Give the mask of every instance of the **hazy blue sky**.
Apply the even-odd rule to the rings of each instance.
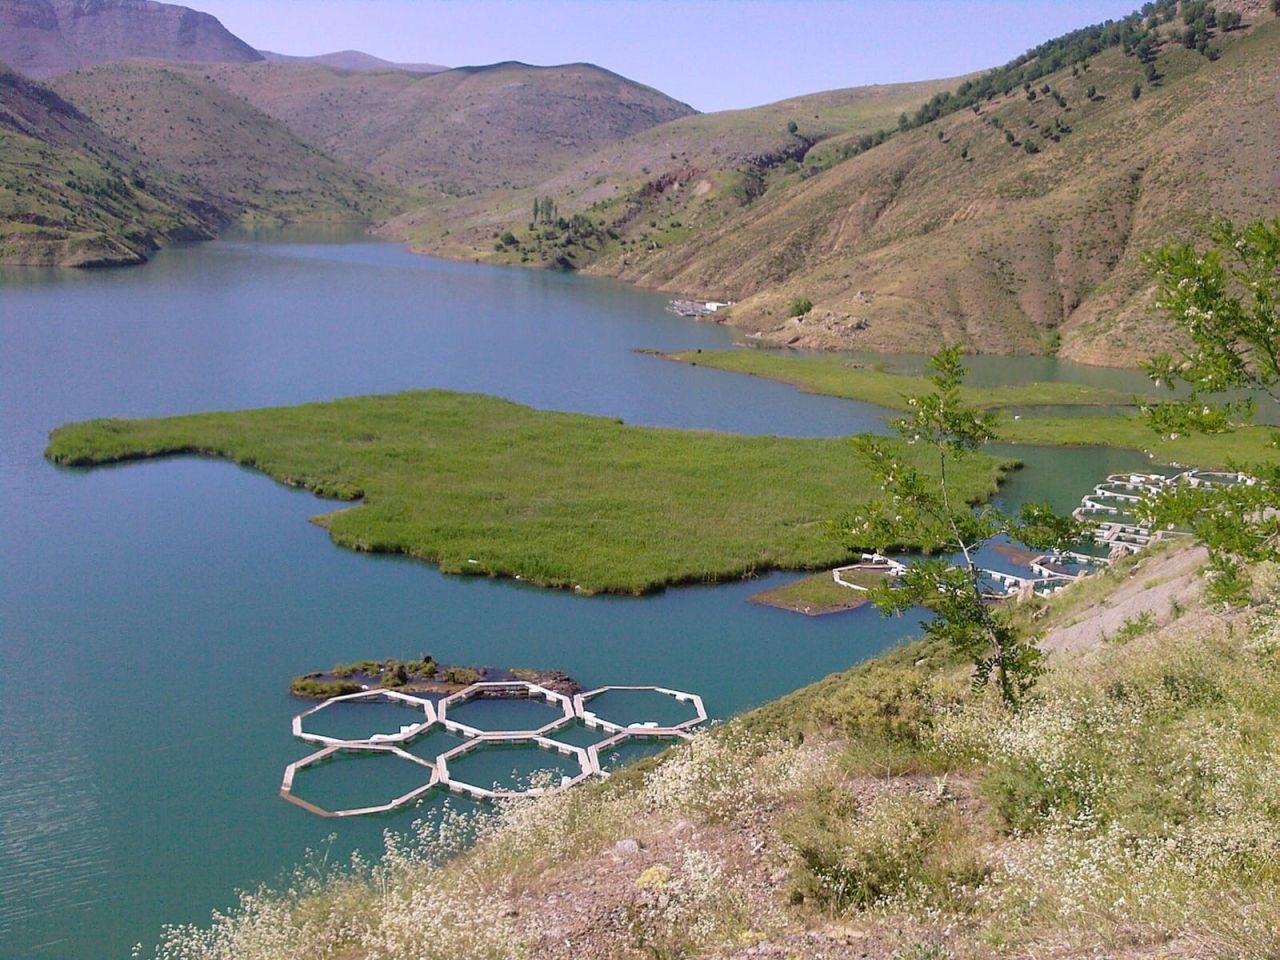
[[[313,54],[354,47],[393,60],[433,62],[456,66],[512,59],[541,64],[588,60],[655,87],[704,111],[749,106],[798,94],[849,86],[952,76],[1003,63],[1041,41],[1082,25],[1122,16],[1139,4],[1133,0],[814,0],[390,0],[180,0],[219,17],[229,29],[256,47],[294,54]]]

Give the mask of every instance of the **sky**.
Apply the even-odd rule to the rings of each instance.
[[[355,48],[391,60],[460,66],[514,60],[543,65],[580,61],[592,62],[656,88],[703,111],[752,106],[800,94],[851,86],[955,76],[1002,64],[1040,42],[1080,26],[1123,16],[1140,3],[1131,0],[788,0],[180,0],[219,17],[227,28],[257,48],[302,56]]]

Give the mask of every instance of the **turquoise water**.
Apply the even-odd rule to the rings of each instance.
[[[226,463],[191,458],[86,471],[55,469],[40,457],[48,430],[65,421],[105,415],[142,416],[279,404],[421,387],[485,391],[541,407],[619,416],[634,423],[806,436],[881,429],[883,410],[807,394],[770,381],[663,362],[632,351],[727,347],[731,333],[668,315],[661,296],[582,277],[437,262],[382,244],[265,242],[246,239],[166,251],[145,268],[112,272],[0,271],[0,738],[0,957],[122,957],[135,942],[154,943],[162,923],[200,921],[234,903],[234,890],[272,881],[335,833],[331,857],[379,849],[383,830],[405,828],[420,811],[339,823],[318,819],[277,797],[283,765],[310,751],[289,736],[289,719],[301,706],[284,692],[291,675],[368,657],[433,655],[443,663],[561,668],[585,684],[660,684],[701,693],[713,717],[732,715],[871,655],[914,631],[914,620],[883,620],[870,610],[815,620],[748,604],[745,597],[788,575],[723,586],[679,589],[648,598],[578,597],[503,581],[443,577],[427,564],[342,551],[306,519],[329,505]],[[1143,463],[1128,452],[1016,450],[1029,466],[1006,486],[1005,497],[1045,496],[1068,507],[1105,472]],[[350,761],[331,765],[341,776],[318,787],[345,798],[364,768]],[[414,750],[431,757],[454,742],[442,733]]]

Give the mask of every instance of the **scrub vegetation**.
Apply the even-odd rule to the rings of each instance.
[[[637,594],[680,582],[711,582],[778,568],[802,569],[834,566],[852,550],[832,536],[829,519],[873,490],[871,473],[847,439],[802,440],[631,427],[607,418],[535,410],[488,396],[426,391],[283,408],[141,420],[97,420],[64,426],[53,432],[46,456],[57,463],[81,466],[180,454],[221,456],[323,496],[364,502],[320,519],[337,543],[360,550],[407,554],[436,563],[446,572],[509,575],[547,586]],[[1008,462],[977,456],[951,477],[960,500],[975,502],[991,494]],[[905,461],[929,472],[921,449],[900,442],[893,447]]]
[[[970,683],[971,667],[941,642],[921,641],[812,685],[593,786],[422,823],[414,836],[391,838],[382,860],[335,868],[318,855],[284,890],[256,890],[210,926],[169,929],[155,955],[166,960],[421,957],[480,958],[580,956],[585,942],[612,958],[794,956],[907,960],[1024,956],[1265,958],[1280,950],[1280,610],[1280,575],[1271,564],[1254,569],[1251,601],[1240,610],[1192,603],[1152,627],[1075,654],[1051,654],[1035,692],[1015,714]],[[1155,575],[1176,552],[1140,558],[1025,609],[1025,620],[1050,633],[1081,612],[1071,595],[1082,588],[1105,604],[1108,592]]]

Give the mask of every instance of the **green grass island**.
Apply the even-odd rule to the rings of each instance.
[[[725,581],[776,569],[821,569],[845,563],[854,551],[831,534],[830,520],[879,489],[848,438],[796,439],[630,426],[611,418],[537,410],[490,396],[431,390],[265,409],[134,420],[100,419],[64,425],[52,432],[45,456],[57,464],[80,467],[180,455],[221,457],[325,497],[361,503],[315,518],[339,545],[359,550],[408,555],[434,563],[445,573],[510,576],[544,586],[637,595],[675,584]],[[977,455],[962,463],[952,482],[967,500],[978,503],[995,493],[1001,477],[1015,462]],[[899,454],[922,471],[931,469],[926,451],[902,443]]]
[[[1033,382],[1025,384],[985,388],[965,387],[960,392],[965,403],[988,410],[1005,410],[1025,407],[1095,407],[1133,407],[1133,414],[1080,414],[1057,416],[1004,416],[999,426],[1000,439],[1005,443],[1041,446],[1099,446],[1139,450],[1156,463],[1225,470],[1237,463],[1280,463],[1280,450],[1271,443],[1276,429],[1264,426],[1242,426],[1228,433],[1160,437],[1138,414],[1138,403],[1156,397],[1079,384],[1056,382]],[[810,356],[765,349],[739,349],[718,351],[693,351],[653,354],[672,361],[774,380],[807,392],[870,403],[892,410],[907,410],[907,397],[929,391],[927,377],[892,373],[852,361],[838,353]]]

